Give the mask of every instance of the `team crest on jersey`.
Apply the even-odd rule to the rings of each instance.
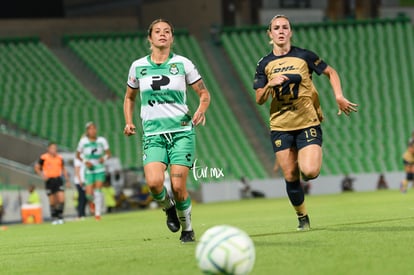
[[[169,72],[174,75],[178,74],[179,72],[179,70],[176,64],[171,64],[170,67]]]
[[[282,145],[282,141],[279,139],[275,141],[275,145],[276,147],[280,147]]]

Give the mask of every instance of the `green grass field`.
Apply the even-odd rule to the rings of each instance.
[[[357,193],[323,196],[309,196],[307,200],[313,229],[308,232],[295,232],[297,221],[287,199],[255,200],[209,204],[198,204],[193,206],[193,222],[198,238],[209,227],[220,224],[231,224],[247,231],[254,241],[256,249],[256,262],[252,274],[414,274],[414,191],[410,190],[409,194],[403,195],[395,191],[385,191],[369,193]],[[21,225],[9,226],[8,230],[0,232],[0,274],[175,274],[199,274],[194,256],[196,244],[183,245],[178,241],[179,233],[174,234],[169,232],[164,223],[164,214],[159,209],[106,216],[99,223],[91,219],[81,222],[68,222],[64,225],[54,226],[49,224],[25,226]]]

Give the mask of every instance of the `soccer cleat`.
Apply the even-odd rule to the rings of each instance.
[[[169,208],[164,210],[167,216],[167,219],[166,224],[170,231],[175,232],[179,231],[180,227],[180,223],[177,215],[175,205],[173,205]]]
[[[298,231],[303,231],[310,230],[310,222],[309,217],[308,215],[304,215],[306,216],[298,217],[299,224],[297,228]]]
[[[101,219],[101,216],[95,216],[95,220],[98,221],[102,220]]]
[[[182,243],[195,242],[195,235],[193,230],[189,231],[182,231],[181,234],[180,239]]]
[[[63,219],[59,219],[57,222],[57,224],[64,224],[64,220]]]
[[[59,223],[59,221],[57,220],[53,220],[51,224],[54,225],[58,225]]]

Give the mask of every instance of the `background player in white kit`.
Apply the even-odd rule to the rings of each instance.
[[[182,243],[195,241],[195,237],[191,222],[191,200],[186,188],[186,182],[189,171],[193,164],[195,155],[195,133],[194,126],[205,123],[205,114],[210,102],[210,96],[195,66],[189,59],[171,52],[171,47],[174,39],[173,34],[174,30],[171,23],[163,19],[157,19],[150,24],[148,31],[148,40],[151,46],[151,54],[135,61],[130,68],[124,104],[124,112],[126,123],[124,133],[129,136],[135,134],[135,127],[133,123],[133,113],[136,95],[140,92],[141,102],[141,115],[143,127],[143,155],[145,178],[153,197],[164,209],[167,215],[167,226],[173,232],[177,232],[182,227],[180,239]],[[201,99],[198,108],[192,118],[188,107],[186,90],[187,84],[191,86]],[[170,164],[171,187],[175,197],[171,198],[163,184],[164,180],[164,172]]]
[[[85,172],[85,165],[79,159],[75,157],[74,162],[75,175],[74,176],[74,183],[76,187],[78,195],[77,198],[77,207],[78,218],[80,219],[84,219],[86,215],[85,214],[85,210],[87,199],[86,201],[85,184],[84,186],[85,178],[84,176]]]
[[[85,187],[86,197],[89,202],[93,202],[95,206],[95,219],[100,221],[102,208],[103,198],[101,190],[103,183],[105,180],[105,168],[104,163],[110,156],[109,146],[107,140],[103,137],[97,135],[97,130],[96,125],[92,122],[88,122],[86,125],[86,135],[80,139],[77,149],[76,157],[85,164]]]

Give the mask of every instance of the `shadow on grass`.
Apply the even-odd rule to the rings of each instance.
[[[293,231],[272,232],[257,234],[250,235],[251,238],[257,238],[261,237],[282,235],[299,234],[309,233],[323,231],[355,231],[378,232],[398,232],[413,231],[413,226],[388,226],[380,225],[376,226],[373,224],[381,224],[389,222],[414,220],[414,217],[405,217],[403,218],[384,219],[378,220],[358,221],[354,222],[339,224],[335,224],[329,225],[322,227],[315,227],[308,231]],[[362,226],[363,225],[369,225],[371,224],[374,226]],[[357,225],[362,225],[360,227]]]
[[[257,247],[263,246],[268,247],[268,246],[287,247],[297,247],[298,245],[298,241],[285,241],[281,240],[279,241],[265,240],[267,241],[254,240],[254,245]],[[322,243],[317,241],[311,240],[301,240],[299,243],[305,247],[316,247],[316,246],[320,247],[322,244]]]
[[[326,230],[326,228],[312,228],[311,230],[305,231],[294,231],[296,230],[288,231],[272,232],[266,233],[254,234],[250,235],[251,238],[262,237],[278,235],[283,235],[300,234],[304,234],[308,233],[317,232],[322,230]]]
[[[378,225],[378,226],[349,227],[333,228],[329,228],[325,229],[328,231],[343,232],[358,232],[356,231],[365,232],[412,232],[414,231],[412,226],[386,226],[386,227]]]

